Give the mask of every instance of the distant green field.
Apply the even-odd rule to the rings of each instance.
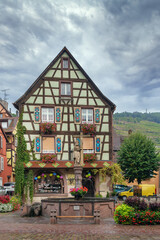
[[[130,129],[134,132],[138,131],[146,135],[154,141],[158,149],[160,150],[160,123],[152,122],[144,120],[138,122],[134,121],[126,121],[123,119],[114,119],[113,125],[116,131],[116,133],[121,135],[126,136],[128,135],[128,130],[130,130]]]

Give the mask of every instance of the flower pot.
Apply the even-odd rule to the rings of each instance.
[[[78,200],[82,199],[83,196],[78,194],[76,194],[75,197],[76,200]]]

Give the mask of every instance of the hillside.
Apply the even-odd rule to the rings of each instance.
[[[137,113],[131,113],[125,112],[123,113],[115,113],[113,117],[113,124],[115,129],[117,133],[121,135],[126,136],[128,135],[128,130],[130,129],[134,132],[138,131],[146,135],[152,139],[155,143],[158,149],[160,149],[160,113],[141,113],[135,112]]]

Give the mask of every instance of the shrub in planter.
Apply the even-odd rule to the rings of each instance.
[[[149,203],[149,210],[154,211],[160,211],[160,203],[155,202],[153,203]]]
[[[114,219],[116,223],[125,224],[131,224],[132,222],[132,220],[131,220],[134,216],[135,215],[134,210],[134,208],[129,206],[125,204],[121,204],[123,205],[119,205],[116,209],[114,213]]]
[[[125,200],[125,204],[127,204],[127,205],[132,207],[136,210],[143,210],[143,211],[147,209],[147,204],[144,200],[140,200],[140,198],[136,197],[130,197]]]
[[[13,211],[18,210],[20,207],[21,203],[21,199],[16,196],[14,196],[10,199],[10,203],[11,203],[13,207]]]
[[[0,196],[0,203],[5,204],[9,203],[10,202],[10,198],[9,195],[4,195],[6,196]]]
[[[13,210],[13,205],[10,203],[5,204],[4,202],[4,204],[0,203],[0,212],[9,212]]]

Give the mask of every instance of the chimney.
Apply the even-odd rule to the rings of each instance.
[[[19,114],[18,110],[16,110],[16,111],[16,115],[18,118]]]

